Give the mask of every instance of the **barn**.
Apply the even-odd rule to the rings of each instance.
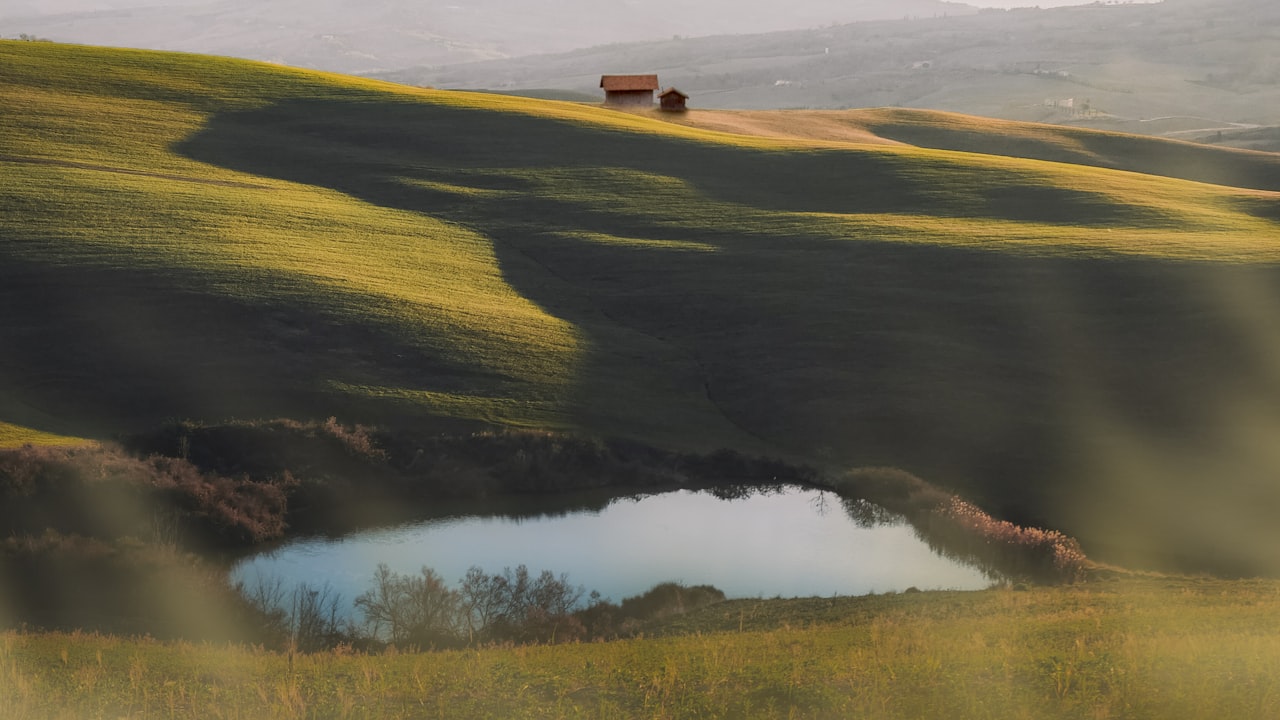
[[[651,107],[654,102],[654,92],[659,89],[658,79],[656,74],[648,75],[605,75],[601,77],[600,86],[605,92],[605,101],[606,105],[623,106],[632,106]]]
[[[689,96],[675,88],[671,87],[659,94],[660,107],[664,111],[670,111],[679,112],[687,110],[686,102]]]

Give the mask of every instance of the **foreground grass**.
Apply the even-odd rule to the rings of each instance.
[[[608,717],[1163,718],[1269,718],[1280,712],[1280,636],[1273,621],[1280,609],[1280,586],[1275,583],[1152,579],[1100,582],[1070,588],[910,594],[857,598],[726,602],[654,627],[652,637],[607,643],[367,655],[345,651],[303,656],[236,647],[191,645],[87,635],[10,633],[0,637],[0,715],[17,718],[168,717]]]

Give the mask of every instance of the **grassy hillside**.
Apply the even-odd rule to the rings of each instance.
[[[67,437],[7,423],[0,423],[0,448],[21,447],[25,445],[40,446],[60,446],[75,445],[86,442],[78,438]]]
[[[1280,190],[1280,154],[1205,146],[1196,143],[1158,138],[1141,138],[1130,134],[1085,130],[1055,125],[1009,121],[928,110],[879,108],[858,110],[797,110],[769,111],[693,110],[686,113],[646,113],[673,123],[725,132],[781,138],[874,144],[895,144],[1102,167],[1237,187],[1270,190]]]
[[[409,88],[215,58],[0,42],[0,313],[0,423],[64,435],[98,438],[176,418],[328,418],[428,429],[497,424],[624,436],[681,449],[731,447],[824,463],[897,465],[959,489],[1001,515],[1066,528],[1105,558],[1280,573],[1265,547],[1274,546],[1276,402],[1274,310],[1280,195],[1078,165],[914,147],[733,135],[568,103]],[[1106,158],[1125,158],[1124,138],[1107,135]]]
[[[727,602],[652,626],[645,638],[604,643],[369,655],[344,650],[308,655],[82,635],[0,634],[0,715],[29,718],[135,717],[388,717],[627,718],[631,717],[890,718],[955,717],[1010,718],[1268,718],[1280,711],[1276,633],[1277,589],[1274,583],[1154,581],[1069,589],[998,590],[975,593],[917,593],[858,598]]]

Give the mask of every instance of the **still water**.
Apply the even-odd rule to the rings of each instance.
[[[303,581],[316,588],[327,583],[348,604],[369,587],[375,567],[383,562],[399,573],[417,573],[425,564],[454,587],[471,565],[492,574],[524,563],[534,575],[544,569],[567,574],[570,581],[618,602],[665,581],[714,585],[731,598],[855,595],[908,589],[981,589],[992,581],[977,570],[937,555],[900,522],[866,527],[852,520],[835,494],[808,489],[789,488],[727,501],[706,492],[682,490],[655,495],[612,499],[604,509],[519,518],[472,515],[445,517],[333,539],[301,539],[238,563],[232,577],[251,586],[263,578],[281,578],[287,588]]]

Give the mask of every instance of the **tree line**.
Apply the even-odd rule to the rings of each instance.
[[[662,582],[643,594],[615,603],[570,582],[567,575],[544,570],[535,575],[524,564],[492,575],[473,565],[453,588],[432,568],[423,566],[418,573],[398,573],[384,563],[377,566],[367,589],[346,606],[340,594],[327,584],[316,586],[302,581],[289,590],[279,578],[257,580],[253,585],[239,584],[237,589],[259,616],[261,638],[273,645],[309,653],[346,644],[372,650],[390,645],[423,649],[459,647],[498,643],[537,644],[618,638],[636,634],[644,621],[686,611],[726,599],[723,592],[709,585],[691,586]]]

